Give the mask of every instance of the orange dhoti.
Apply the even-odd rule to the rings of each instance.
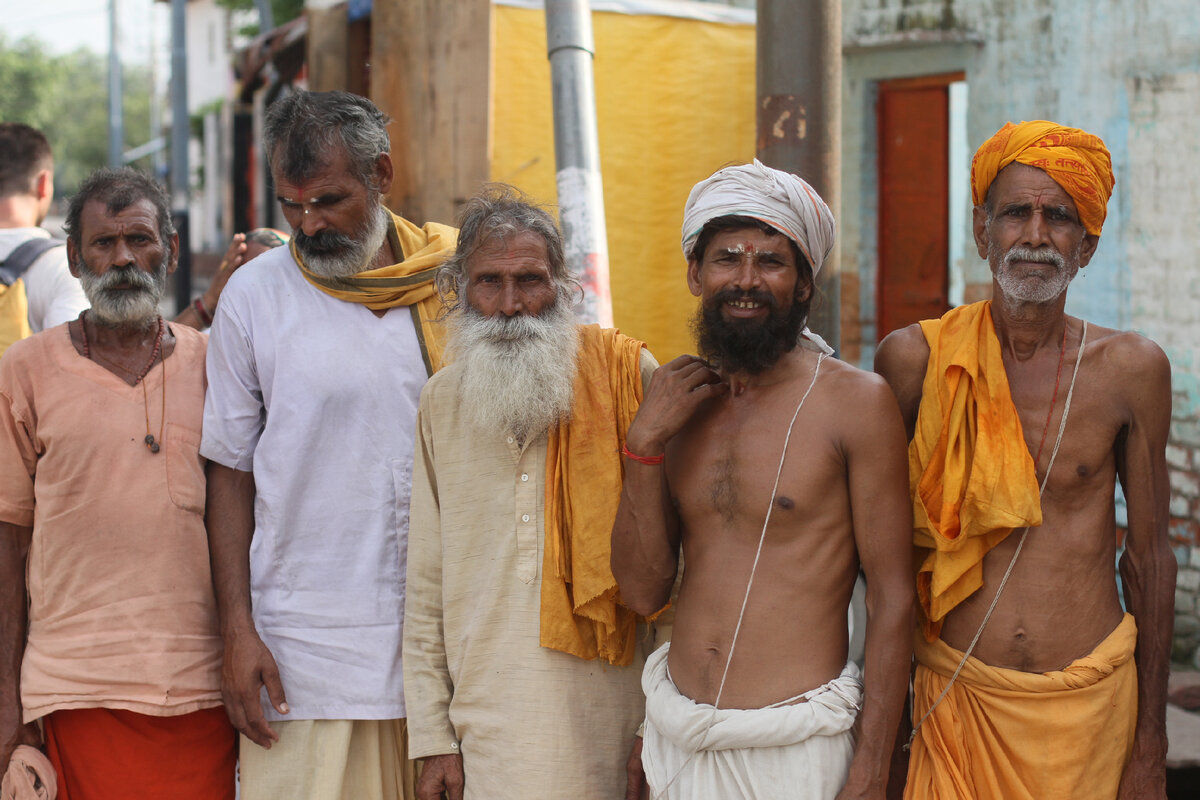
[[[970,657],[948,693],[922,725],[912,746],[905,800],[965,800],[969,798],[1015,800],[1100,800],[1114,797],[1132,748],[1137,714],[1137,674],[1133,658],[1137,631],[1133,616],[1126,614],[1120,625],[1091,653],[1054,672],[1030,673],[990,666]],[[915,647],[918,664],[914,680],[914,723],[938,699],[963,655],[939,639],[929,644],[918,632]]]
[[[45,748],[58,777],[58,800],[111,800],[115,798],[171,798],[175,800],[233,800],[235,795],[236,735],[222,706],[177,716],[156,717],[118,709],[95,708],[57,711],[44,718]]]

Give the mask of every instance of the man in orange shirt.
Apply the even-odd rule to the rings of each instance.
[[[13,782],[32,782],[25,766],[39,759],[19,746],[43,746],[57,775],[59,797],[74,800],[126,797],[234,798],[235,735],[220,704],[221,649],[203,517],[205,502],[204,463],[198,452],[205,386],[205,337],[184,325],[167,325],[157,311],[168,275],[175,267],[179,248],[165,193],[155,181],[131,169],[102,170],[85,180],[70,206],[67,221],[69,259],[93,307],[76,319],[15,343],[0,360],[0,764]]]

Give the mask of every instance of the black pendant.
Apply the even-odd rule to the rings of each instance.
[[[144,440],[151,453],[158,453],[160,450],[160,445],[155,441],[155,437],[151,434],[147,434]]]

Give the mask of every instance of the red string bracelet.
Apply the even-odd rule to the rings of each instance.
[[[665,454],[650,457],[642,456],[635,454],[628,449],[627,445],[623,443],[621,449],[623,455],[636,462],[647,465],[660,465],[664,462]]]
[[[193,306],[197,312],[205,326],[211,326],[213,321],[212,317],[204,306],[201,297],[197,296],[193,302]]]

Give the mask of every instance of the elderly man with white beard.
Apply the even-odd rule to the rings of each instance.
[[[404,647],[405,686],[412,756],[424,759],[418,798],[620,797],[626,784],[625,763],[644,711],[639,672],[653,643],[643,621],[623,606],[609,567],[610,533],[620,493],[624,436],[656,365],[642,343],[596,325],[577,325],[571,310],[578,288],[565,267],[561,238],[550,215],[499,185],[470,201],[463,213],[456,255],[440,270],[438,284],[448,304],[450,366],[429,381],[421,397],[413,480]]]
[[[79,277],[91,307],[77,319],[15,343],[0,360],[0,767],[7,768],[3,792],[32,790],[35,771],[46,785],[57,783],[59,794],[77,800],[120,797],[233,798],[236,735],[220,705],[221,647],[204,524],[205,476],[199,449],[205,380],[205,336],[185,326],[166,324],[157,310],[169,274],[176,266],[178,244],[164,191],[153,179],[127,168],[100,171],[87,178],[69,204],[67,249],[72,272]]]
[[[241,798],[247,799],[381,800],[413,796],[416,781],[407,753],[401,657],[410,478],[417,403],[422,386],[442,360],[434,272],[451,251],[456,230],[433,222],[421,227],[389,212],[382,202],[394,175],[385,117],[369,100],[344,92],[298,92],[274,103],[268,111],[263,144],[284,216],[294,232],[290,247],[265,252],[232,276],[214,316],[208,359],[209,386],[201,451],[210,460],[208,525],[225,648],[223,688],[230,719],[243,735],[240,754]]]

